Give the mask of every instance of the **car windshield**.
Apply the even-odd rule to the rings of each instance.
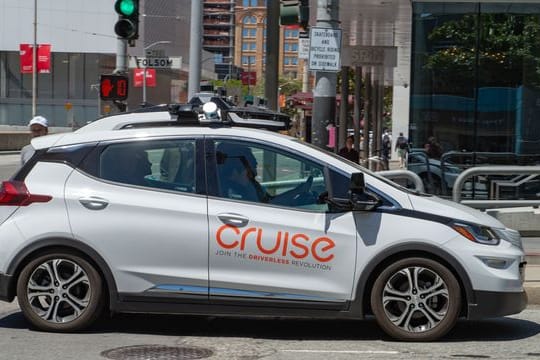
[[[360,165],[332,152],[320,148],[312,144],[303,141],[298,139],[294,139],[291,141],[295,141],[314,149],[323,152],[328,155],[338,160],[356,168],[360,171],[374,177],[383,182],[395,188],[406,192],[410,194],[432,196],[417,190],[413,190],[405,187],[374,172]]]

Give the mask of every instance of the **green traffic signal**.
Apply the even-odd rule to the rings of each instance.
[[[135,1],[133,0],[117,0],[115,4],[115,9],[117,13],[123,16],[129,17],[131,16],[137,11]]]
[[[114,29],[116,34],[122,39],[131,41],[130,46],[134,46],[133,40],[136,40],[138,37],[139,15],[139,0],[115,0],[115,10],[119,15],[118,21],[116,23]]]

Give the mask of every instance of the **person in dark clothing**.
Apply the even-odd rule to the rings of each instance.
[[[346,138],[345,147],[339,150],[339,155],[353,162],[358,163],[359,163],[359,153],[354,148],[353,150],[354,138],[352,135]]]
[[[442,149],[441,145],[439,144],[434,136],[429,136],[428,141],[425,145],[425,149],[428,156],[430,158],[436,159],[440,159],[441,156],[443,152]]]

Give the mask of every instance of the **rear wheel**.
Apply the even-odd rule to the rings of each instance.
[[[56,252],[40,256],[28,263],[22,270],[17,283],[17,293],[18,301],[24,315],[31,324],[40,330],[65,332],[79,330],[89,325],[98,318],[103,306],[102,298],[103,294],[101,277],[94,267],[84,259],[74,254]]]
[[[395,262],[388,267],[379,275],[374,284],[371,295],[371,304],[373,312],[379,325],[388,335],[399,340],[416,341],[432,341],[446,334],[455,324],[459,316],[461,305],[461,293],[459,285],[454,275],[444,266],[430,259],[422,258],[409,258]]]

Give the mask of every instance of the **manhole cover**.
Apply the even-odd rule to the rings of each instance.
[[[176,347],[172,347],[160,345],[139,345],[137,346],[130,346],[117,348],[104,351],[100,355],[106,358],[116,360],[173,360],[196,359],[202,359],[207,358],[213,355],[213,351],[203,348]]]

